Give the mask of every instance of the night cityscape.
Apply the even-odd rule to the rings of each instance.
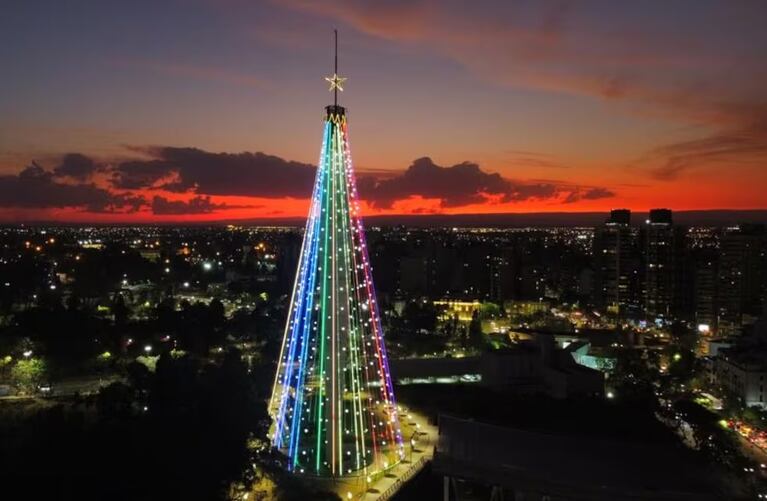
[[[478,2],[476,6],[430,2],[179,1],[75,2],[10,2],[0,19],[0,63],[9,71],[0,82],[0,499],[151,501],[389,500],[402,501],[767,500],[767,124],[765,5],[759,2],[683,1],[676,3]]]

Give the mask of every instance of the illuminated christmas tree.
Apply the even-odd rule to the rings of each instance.
[[[388,468],[403,458],[404,452],[396,405],[367,249],[349,148],[346,110],[338,104],[338,94],[345,79],[337,75],[337,50],[335,72],[327,80],[334,95],[334,104],[326,107],[323,141],[307,222],[270,404],[273,426],[272,445],[288,457],[288,469],[295,472],[325,476],[365,474]]]

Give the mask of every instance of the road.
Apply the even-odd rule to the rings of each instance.
[[[742,451],[749,457],[753,460],[761,464],[767,465],[767,451],[766,451],[748,440],[747,438],[737,434],[741,447]]]

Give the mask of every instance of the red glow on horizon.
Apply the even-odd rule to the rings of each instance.
[[[563,213],[606,212],[619,207],[641,212],[657,207],[671,206],[675,211],[725,209],[738,210],[765,209],[764,204],[757,203],[758,198],[749,197],[719,197],[720,203],[712,204],[712,198],[704,196],[707,191],[716,191],[715,185],[706,188],[702,187],[696,192],[676,192],[672,190],[655,190],[652,197],[624,197],[595,200],[582,200],[576,203],[566,204],[549,200],[534,200],[510,203],[487,203],[465,205],[454,207],[443,207],[439,199],[427,199],[417,196],[394,202],[390,208],[372,207],[363,200],[361,206],[363,217],[377,216],[491,214],[514,213]],[[210,197],[213,203],[235,207],[216,209],[206,213],[194,214],[154,214],[149,206],[134,212],[91,212],[78,208],[20,209],[0,209],[0,220],[9,223],[39,222],[114,224],[165,224],[169,223],[184,224],[211,223],[234,221],[300,219],[305,218],[309,207],[309,199],[280,198],[276,199],[241,197]],[[175,198],[185,200],[183,196]]]

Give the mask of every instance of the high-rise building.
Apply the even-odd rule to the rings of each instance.
[[[671,317],[675,292],[676,274],[677,241],[673,224],[671,209],[652,209],[649,214],[649,218],[644,228],[644,311],[651,316]]]
[[[720,333],[728,335],[738,334],[744,324],[752,322],[761,312],[765,291],[765,280],[767,252],[767,236],[764,225],[745,224],[725,229],[720,240],[720,253],[718,287],[718,325]]]
[[[282,290],[283,288],[288,289],[291,283],[298,265],[298,261],[300,256],[301,242],[300,236],[293,233],[288,233],[279,246],[277,250],[279,257],[277,268],[278,272],[278,278],[277,282],[281,288],[280,293],[289,293],[289,290]]]
[[[704,248],[697,251],[694,255],[694,299],[695,321],[700,332],[705,335],[716,332],[717,326],[717,300],[718,270],[719,256],[715,249],[709,248]]]
[[[489,279],[487,298],[491,301],[501,303],[506,299],[507,293],[507,284],[509,280],[510,270],[510,266],[509,259],[501,253],[501,255],[488,255],[486,259],[487,272]]]
[[[335,104],[327,107],[324,123],[324,135],[309,215],[307,221],[269,408],[273,418],[272,445],[286,456],[288,469],[296,473],[336,477],[355,474],[363,476],[385,469],[404,458],[404,448],[370,264],[349,148],[346,110],[337,104],[337,98]],[[329,80],[336,95],[343,80],[335,74]]]
[[[617,311],[623,311],[634,301],[636,285],[638,279],[634,236],[630,225],[631,213],[626,209],[612,210],[606,222],[596,229],[594,243],[594,259],[596,271],[596,296],[597,302],[600,306]]]
[[[400,259],[399,263],[398,292],[411,296],[430,296],[434,294],[435,282],[435,261],[430,253],[425,252],[425,249],[417,249],[412,255],[404,256]]]

